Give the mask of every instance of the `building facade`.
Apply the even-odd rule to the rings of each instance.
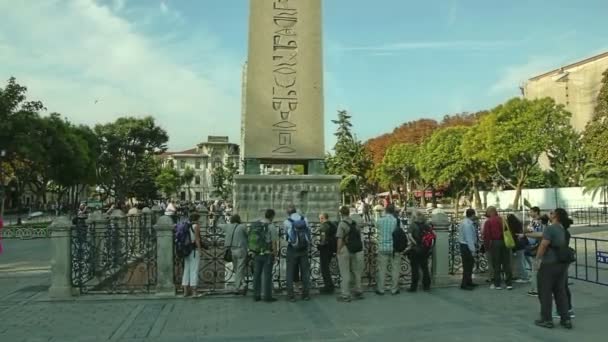
[[[581,132],[585,129],[586,124],[591,120],[597,103],[597,97],[600,91],[603,74],[608,68],[608,51],[601,54],[564,66],[529,79],[522,89],[524,97],[530,99],[549,97],[554,99],[557,103],[562,104],[572,113],[571,123],[576,131]]]
[[[167,152],[162,155],[162,163],[164,167],[168,165],[177,169],[180,174],[183,174],[187,168],[193,169],[195,176],[191,184],[182,185],[178,192],[178,200],[203,201],[214,199],[213,193],[215,190],[213,186],[213,171],[216,167],[225,165],[226,163],[231,162],[235,165],[240,165],[240,153],[238,144],[230,143],[228,136],[209,136],[206,142],[200,143],[194,148],[188,150],[177,152]]]

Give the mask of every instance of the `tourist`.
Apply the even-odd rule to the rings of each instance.
[[[529,282],[529,275],[526,266],[525,255],[525,250],[528,244],[527,238],[521,235],[524,233],[523,228],[523,223],[513,214],[507,214],[507,224],[515,242],[515,247],[512,253],[512,272],[516,278],[515,283],[525,283]]]
[[[420,278],[420,273],[422,270],[422,283],[424,291],[430,291],[431,280],[428,262],[431,251],[423,245],[423,236],[425,232],[431,228],[422,212],[414,210],[412,214],[412,221],[408,228],[409,233],[414,244],[409,250],[408,255],[410,262],[412,273],[411,285],[407,292],[416,292],[417,290]]]
[[[279,246],[278,229],[273,223],[275,216],[275,211],[272,209],[267,209],[263,219],[252,223],[248,235],[248,248],[254,259],[254,301],[259,302],[262,298],[262,284],[263,286],[264,301],[269,303],[277,301],[272,296],[272,289],[273,285],[272,278],[272,270],[274,263],[274,259],[278,256]]]
[[[361,229],[357,224],[350,216],[350,210],[348,206],[342,206],[340,209],[341,220],[338,225],[338,229],[336,234],[337,242],[337,256],[341,280],[341,293],[337,301],[346,302],[350,302],[352,292],[354,299],[363,299],[363,294],[361,284],[361,277],[363,269],[363,248],[361,234]]]
[[[553,328],[553,322],[551,313],[553,298],[554,296],[560,319],[560,325],[568,329],[572,329],[571,317],[569,316],[568,297],[566,289],[567,283],[567,272],[569,264],[560,262],[558,256],[558,250],[561,248],[567,248],[568,244],[567,229],[572,223],[564,209],[558,208],[551,212],[549,216],[551,223],[543,232],[543,238],[538,249],[535,261],[538,271],[538,290],[540,306],[541,306],[540,319],[536,320],[535,324],[542,327],[549,328]]]
[[[535,206],[530,209],[530,216],[531,220],[529,226],[524,234],[528,241],[524,254],[527,263],[531,269],[529,277],[530,283],[530,290],[528,291],[528,295],[533,296],[538,296],[537,289],[537,270],[533,261],[533,259],[536,255],[538,247],[542,238],[542,233],[544,228],[548,222],[548,217],[545,215],[541,216],[540,212],[540,208]]]
[[[318,247],[319,251],[321,274],[323,279],[324,287],[319,291],[323,294],[330,294],[334,293],[335,288],[334,286],[330,268],[331,260],[336,252],[337,244],[336,238],[337,226],[334,222],[329,221],[329,215],[326,213],[322,213],[318,216],[321,223],[319,230],[320,234],[320,239]]]
[[[399,285],[401,266],[401,259],[402,253],[394,252],[393,233],[396,229],[401,229],[394,204],[390,204],[385,208],[385,213],[377,222],[378,241],[377,260],[377,274],[376,283],[377,285],[376,294],[380,295],[384,295],[385,289],[385,279],[388,265],[390,265],[391,269],[391,292],[394,296],[400,292]]]
[[[459,237],[460,249],[463,267],[463,274],[461,284],[461,289],[466,290],[473,290],[476,285],[472,280],[472,275],[476,252],[476,246],[478,241],[477,234],[477,229],[474,221],[476,214],[475,209],[466,209],[465,217],[459,228]]]
[[[174,200],[169,200],[168,204],[165,210],[165,215],[168,216],[172,219],[174,223],[177,223],[178,219],[177,214],[177,209]]]
[[[503,234],[503,219],[499,216],[495,207],[491,206],[486,209],[487,220],[484,223],[482,234],[485,248],[490,251],[494,274],[493,275],[493,284],[489,287],[492,289],[501,290],[502,271],[505,273],[505,284],[508,290],[512,290],[512,273],[510,263],[511,258],[510,253],[505,244]]]
[[[303,286],[302,293],[302,299],[306,301],[310,300],[309,292],[310,290],[310,266],[308,257],[310,246],[312,240],[310,227],[306,218],[297,212],[296,208],[293,204],[289,204],[287,210],[288,217],[283,224],[286,235],[287,245],[286,257],[287,261],[287,278],[286,282],[288,301],[295,302],[294,285],[294,276],[297,268],[299,269],[301,277],[300,278]]]
[[[184,258],[184,267],[182,279],[182,284],[185,298],[191,295],[195,298],[202,297],[197,291],[198,281],[198,277],[200,258],[202,254],[202,245],[200,235],[200,223],[199,225],[200,216],[197,212],[190,215],[191,228],[190,226],[190,238],[194,243],[195,247],[189,255]]]
[[[247,246],[248,242],[247,227],[242,223],[239,214],[235,214],[230,217],[230,224],[224,225],[225,243],[226,248],[230,248],[231,252],[234,276],[234,288],[236,293],[244,295],[246,291],[245,273],[246,269],[246,262],[248,251]]]

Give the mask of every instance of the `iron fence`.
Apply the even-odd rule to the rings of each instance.
[[[569,273],[569,277],[574,279],[602,285],[608,285],[608,240],[573,236],[570,241],[570,245],[576,252],[577,260],[570,266]]]
[[[23,226],[6,226],[2,229],[0,229],[0,239],[19,239],[23,240],[36,239],[51,238],[51,232],[49,228],[50,223],[46,223],[36,224],[30,224]]]
[[[449,272],[451,275],[462,274],[463,270],[462,257],[461,257],[459,237],[459,224],[452,222],[449,228]],[[476,244],[476,252],[474,256],[475,262],[473,272],[476,273],[484,273],[488,271],[488,261],[483,244],[483,240],[480,225],[477,225],[477,233],[478,241]]]
[[[212,293],[229,293],[233,291],[234,275],[232,263],[227,263],[223,258],[226,251],[224,225],[203,225],[201,229],[201,240],[205,246],[201,256],[198,277],[198,284],[199,290]],[[362,284],[370,289],[376,285],[378,239],[376,227],[370,224],[363,224],[362,229],[362,239],[364,246],[364,267],[362,275]],[[320,288],[323,284],[321,270],[319,244],[320,238],[319,223],[310,223],[312,232],[312,241],[308,256],[310,265],[310,279],[311,288]],[[273,266],[273,286],[278,292],[286,289],[286,274],[287,244],[283,228],[279,226],[280,249]],[[408,285],[411,281],[411,271],[409,259],[402,253],[401,260],[400,285]],[[174,283],[178,292],[182,291],[181,282],[183,271],[183,260],[177,257],[174,250]],[[330,262],[330,269],[335,286],[339,286],[341,279],[335,255]],[[253,260],[247,260],[245,280],[247,289],[251,289],[253,285]],[[387,282],[391,282],[390,263],[387,273]],[[431,257],[428,262],[432,265]]]
[[[83,220],[78,220],[70,232],[71,258],[71,276],[72,286],[78,289],[81,294],[94,293],[149,293],[153,291],[156,285],[157,265],[156,266],[157,252],[156,232],[152,227],[150,215],[139,215],[130,217],[118,217],[108,218],[103,221],[87,223]]]

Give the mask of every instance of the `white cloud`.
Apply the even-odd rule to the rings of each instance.
[[[177,34],[168,41],[145,35],[137,31],[132,23],[114,13],[116,1],[105,6],[94,0],[58,0],[54,1],[24,1],[18,3],[0,1],[0,11],[4,18],[0,23],[0,79],[5,80],[12,76],[29,89],[29,98],[42,100],[50,111],[60,112],[74,122],[92,124],[111,121],[122,115],[152,115],[170,133],[170,148],[188,148],[201,141],[208,135],[229,135],[232,141],[238,141],[240,109],[240,59],[225,53],[215,37],[202,30],[195,31],[187,36]],[[184,63],[178,56],[191,55],[198,63]]]
[[[519,87],[524,85],[527,80],[541,73],[554,69],[560,65],[560,59],[555,57],[532,57],[527,62],[522,64],[509,66],[504,69],[500,78],[490,87],[490,94],[496,94],[509,92],[511,93],[518,92]]]
[[[494,40],[490,41],[476,40],[456,40],[454,41],[409,41],[405,42],[389,43],[371,46],[361,46],[343,47],[342,49],[346,51],[388,52],[393,52],[409,50],[422,50],[439,49],[443,50],[447,49],[458,50],[485,50],[500,49],[519,44],[520,42],[516,41]]]
[[[112,0],[112,2],[113,10],[117,12],[121,11],[125,8],[126,2],[126,0]]]
[[[163,1],[161,1],[160,4],[160,8],[161,12],[166,13],[168,13],[169,9],[167,4]]]

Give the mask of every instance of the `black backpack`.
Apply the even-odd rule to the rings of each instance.
[[[408,238],[406,233],[401,227],[401,226],[398,219],[397,223],[395,228],[392,233],[393,247],[394,252],[398,253],[402,253],[403,252],[407,249],[408,245]]]
[[[345,243],[349,253],[357,253],[363,251],[363,245],[360,232],[357,228],[356,222],[349,223],[344,221],[350,228],[346,236]]]
[[[327,244],[328,247],[329,245],[329,250],[332,254],[337,252],[337,223],[335,222],[327,221],[328,227],[328,228],[325,232],[325,240]]]

